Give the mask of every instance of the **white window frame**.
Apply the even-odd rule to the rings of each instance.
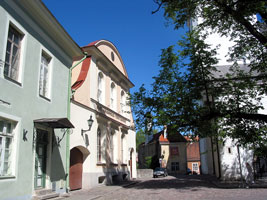
[[[199,166],[198,163],[192,163],[192,170],[193,172],[197,172],[197,174],[199,170]]]
[[[3,115],[0,111],[0,121],[3,121],[3,128],[0,128],[0,136],[1,140],[0,145],[0,163],[1,161],[0,168],[0,179],[4,177],[11,177],[15,176],[15,165],[17,164],[16,161],[16,147],[17,149],[16,142],[16,135],[18,124],[18,119],[15,120],[17,121],[11,120],[9,115]],[[9,151],[8,161],[5,160],[6,152],[6,144],[7,138],[11,140]],[[9,162],[9,166],[7,171],[8,172],[4,174],[4,167],[3,163],[5,162]],[[8,131],[7,126],[7,124],[10,124],[10,132],[6,132]]]
[[[21,31],[21,29],[16,27],[10,20],[10,23],[8,23],[6,39],[6,46],[4,54],[5,56],[4,60],[3,69],[1,73],[3,77],[17,83],[21,83],[22,71],[22,70],[23,50],[25,34],[23,33],[26,31]],[[14,75],[12,75],[12,63],[9,62],[12,62],[12,56],[10,55],[8,60],[7,58],[7,54],[8,42],[11,42],[10,53],[11,54],[13,54],[14,46],[17,46],[17,55],[18,57],[16,63],[16,74]],[[9,40],[9,33],[11,29],[20,35],[18,45],[16,45],[13,41],[14,37],[12,40]],[[11,65],[8,67],[9,69],[7,74],[5,74],[5,70],[7,65]]]
[[[51,97],[51,90],[50,92],[51,84],[51,80],[52,62],[52,58],[46,51],[42,50],[41,53],[40,65],[39,84],[39,88],[38,93],[39,91],[39,96],[43,97],[47,99],[50,99]],[[46,70],[46,74],[45,72]]]
[[[105,97],[104,93],[105,83],[104,78],[104,74],[101,72],[98,73],[97,86],[97,100],[99,103],[104,104]]]
[[[124,117],[125,114],[126,102],[126,94],[123,89],[121,92],[121,104],[120,102],[121,106],[121,113]]]
[[[110,86],[110,108],[115,111],[116,111],[116,86],[114,82],[112,82]]]

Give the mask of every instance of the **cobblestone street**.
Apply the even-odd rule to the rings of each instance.
[[[247,189],[243,188],[238,188],[238,186],[235,188],[220,188],[215,184],[213,179],[209,177],[201,176],[181,176],[177,177],[169,176],[168,177],[162,178],[139,180],[135,182],[120,186],[101,186],[85,191],[87,190],[74,191],[70,193],[70,197],[67,197],[66,200],[89,200],[93,199],[102,200],[108,200],[112,199],[123,200],[156,200],[160,199],[165,200],[175,200],[173,199],[190,200],[267,200],[267,189],[263,188],[251,188]]]

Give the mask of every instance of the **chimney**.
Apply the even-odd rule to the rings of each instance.
[[[167,139],[167,125],[164,125],[164,138]]]

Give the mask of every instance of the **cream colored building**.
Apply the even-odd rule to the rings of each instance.
[[[134,124],[131,109],[127,102],[129,89],[135,86],[129,79],[121,57],[117,49],[111,42],[104,40],[98,40],[81,49],[89,55],[82,63],[77,65],[72,71],[72,87],[73,93],[71,105],[71,121],[75,127],[70,137],[70,189],[89,188],[105,183],[110,184],[126,179],[136,178],[136,149]],[[94,121],[89,129],[87,121],[90,119]],[[74,59],[73,66],[82,58],[78,57]]]
[[[173,133],[169,133],[165,128],[164,130],[156,134],[155,133],[149,142],[144,143],[139,146],[138,155],[139,168],[146,168],[150,167],[154,168],[157,167],[161,167],[166,168],[169,174],[186,174],[187,168],[187,159],[186,146],[187,142],[181,134],[177,132]],[[152,162],[151,166],[147,166],[146,160],[150,157]]]

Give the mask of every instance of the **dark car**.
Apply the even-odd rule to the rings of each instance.
[[[167,170],[166,168],[162,168],[158,167],[154,169],[156,170],[153,171],[153,177],[155,178],[161,176],[166,177],[168,175]]]
[[[190,168],[187,168],[187,173],[185,174],[190,175],[192,174],[192,172]]]

